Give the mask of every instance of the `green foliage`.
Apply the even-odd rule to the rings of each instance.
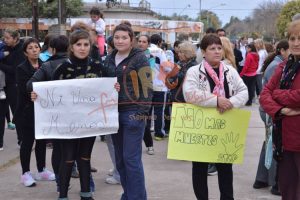
[[[23,18],[32,17],[32,7],[31,2],[32,0],[0,0],[0,17],[3,18]],[[56,0],[49,3],[48,4],[46,0],[43,0],[39,1],[39,17],[42,18],[57,18],[58,16],[58,1]],[[83,5],[83,4],[82,0],[65,0],[66,2],[66,17],[69,17],[78,16],[82,15]]]
[[[39,6],[39,10],[40,14],[39,14],[41,18],[57,18],[58,14],[58,1],[54,1],[50,3],[46,3],[46,1],[44,0],[40,2]],[[66,17],[70,17],[79,16],[83,14],[83,4],[82,0],[65,0],[66,2]]]
[[[167,16],[159,14],[158,15],[158,19],[161,20],[167,20],[182,21],[195,21],[195,19],[191,18],[187,15],[178,15],[177,13],[173,13],[172,16]]]
[[[23,17],[31,17],[32,15],[32,9],[31,4],[29,0],[0,0],[0,18],[13,18],[22,16]]]
[[[210,27],[217,29],[221,27],[221,22],[217,15],[214,12],[206,10],[202,10],[204,11],[201,11],[201,20],[198,21],[201,21],[204,25],[205,29],[209,28]],[[199,20],[199,17],[198,18]]]
[[[281,37],[284,37],[285,35],[286,29],[288,25],[291,21],[291,19],[295,14],[299,13],[300,9],[300,1],[298,0],[296,1],[291,1],[285,4],[281,11],[281,12],[276,24],[277,26],[278,31]]]

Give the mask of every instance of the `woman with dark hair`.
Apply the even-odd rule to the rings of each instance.
[[[251,106],[252,104],[252,100],[255,94],[256,72],[258,67],[259,59],[259,57],[256,50],[254,43],[251,43],[246,46],[247,55],[246,53],[246,58],[242,71],[240,72],[240,76],[241,76],[248,89],[248,94],[249,96],[248,100],[246,104],[247,106]]]
[[[69,44],[69,40],[66,36],[62,35],[58,35],[60,36],[55,36],[50,42],[49,44],[51,48],[53,53],[52,57],[50,57],[48,61],[42,64],[42,65],[33,75],[27,83],[27,91],[31,93],[31,97],[34,102],[36,99],[36,93],[31,91],[33,90],[32,82],[48,81],[52,80],[53,73],[58,66],[68,60],[67,53]],[[54,173],[55,173],[55,178],[57,185],[57,190],[59,193],[59,167],[61,159],[61,151],[59,141],[61,140],[55,139],[52,140],[53,148],[51,160],[51,161]]]
[[[147,154],[150,155],[154,155],[153,139],[151,133],[151,124],[152,108],[148,113],[146,122],[147,121],[146,125],[143,139],[147,149]],[[142,35],[138,37],[138,47],[143,50],[145,54],[148,59],[149,63],[151,67],[154,67],[155,63],[155,61],[154,57],[150,54],[150,50],[148,49],[150,45],[150,37],[147,35]]]
[[[262,146],[256,177],[255,181],[252,188],[258,189],[267,187],[272,185],[271,193],[275,195],[280,195],[278,185],[277,166],[277,162],[274,160],[272,160],[269,170],[265,167],[265,163],[266,141],[264,141]],[[289,54],[289,45],[287,40],[281,40],[276,47],[276,51],[270,54],[266,59],[262,68],[263,78],[263,86],[265,86],[271,78],[274,72],[278,65],[288,58]],[[269,137],[270,129],[273,126],[271,120],[266,120],[268,119],[265,112],[260,105],[259,109],[261,118],[265,124],[266,134],[266,139]]]
[[[60,140],[62,160],[59,172],[59,199],[67,199],[68,193],[68,189],[73,166],[75,159],[77,163],[79,171],[81,188],[80,197],[81,195],[81,200],[92,200],[92,193],[90,190],[90,183],[91,165],[90,160],[93,147],[95,141],[95,137],[85,137],[87,138],[69,139],[62,139]],[[102,70],[103,68],[101,64],[92,60],[88,57],[90,52],[92,43],[91,38],[89,32],[82,30],[75,30],[70,36],[69,42],[70,42],[69,52],[70,60],[61,64],[59,67],[57,67],[53,74],[53,80],[75,79],[84,78],[93,78],[102,77]]]
[[[198,106],[207,107],[215,107],[221,114],[233,108],[241,107],[247,100],[247,89],[235,68],[229,64],[222,61],[222,43],[219,37],[214,34],[208,34],[203,37],[200,45],[204,58],[200,64],[192,67],[187,71],[183,85],[183,93],[185,101]],[[207,175],[208,163],[204,162],[193,162],[192,176],[194,192],[198,200],[205,200],[209,199],[208,196]],[[215,163],[218,173],[219,187],[221,195],[220,194],[220,199],[233,200],[233,177],[232,164],[224,163]]]
[[[109,60],[108,65],[111,73],[108,76],[117,76],[118,83],[120,83],[120,88],[118,100],[119,120],[119,129],[117,134],[112,135],[115,149],[116,161],[117,168],[120,174],[121,182],[124,192],[122,195],[121,199],[136,200],[145,200],[147,199],[143,166],[142,159],[142,143],[145,127],[145,117],[149,111],[152,98],[152,82],[151,71],[148,60],[144,53],[144,51],[133,47],[134,32],[128,25],[120,24],[113,30],[113,40],[115,49],[108,58]]]
[[[300,186],[300,178],[299,174],[300,170],[300,131],[299,127],[300,117],[300,109],[299,105],[300,99],[299,93],[300,87],[300,62],[299,64],[300,56],[300,47],[299,43],[300,29],[300,21],[297,20],[290,23],[287,30],[289,49],[291,54],[288,58],[286,62],[281,63],[276,69],[272,77],[263,89],[260,96],[260,103],[265,112],[270,115],[273,121],[273,143],[274,148],[273,157],[277,160],[279,169],[278,173],[279,179],[279,186],[282,197],[285,200],[291,200],[300,199],[299,184]]]
[[[17,128],[20,133],[23,137],[20,150],[20,156],[22,171],[21,181],[26,187],[30,187],[35,185],[35,180],[47,180],[51,181],[55,180],[55,175],[50,171],[45,168],[46,148],[46,140],[35,140],[34,127],[34,106],[32,100],[31,102],[30,93],[27,92],[26,85],[27,82],[35,72],[42,65],[42,61],[39,58],[40,51],[41,49],[38,40],[33,38],[29,38],[24,42],[23,47],[23,51],[26,57],[27,57],[26,61],[17,67],[16,71],[17,93],[17,106],[15,114],[15,119]],[[30,161],[31,153],[34,141],[36,142],[35,148],[35,152],[38,172],[33,179],[33,177],[30,171]]]
[[[52,50],[49,44],[50,44],[51,39],[55,36],[48,34],[47,34],[44,40],[44,43],[42,47],[41,52],[39,56],[40,59],[44,62],[46,62],[52,55]]]
[[[5,83],[6,85],[4,89],[6,96],[6,100],[2,100],[6,103],[6,108],[0,110],[1,114],[0,115],[1,117],[4,111],[4,115],[8,113],[9,111],[9,106],[10,108],[12,113],[14,114],[16,109],[17,99],[16,78],[16,70],[17,66],[26,60],[22,47],[24,41],[20,39],[20,34],[18,30],[13,28],[8,28],[4,30],[3,38],[6,45],[6,49],[5,50],[9,51],[9,55],[4,58],[0,64],[0,70],[2,70],[5,74]],[[22,138],[21,134],[18,133],[20,132],[17,128],[18,145],[20,146]],[[2,125],[6,122],[0,119],[1,120],[0,124],[0,128],[0,132],[4,131],[4,126],[2,130]]]

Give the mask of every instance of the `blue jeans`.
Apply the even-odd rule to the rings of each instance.
[[[116,165],[120,175],[122,185],[124,192],[122,195],[121,200],[146,200],[147,198],[146,193],[144,173],[142,159],[142,143],[145,126],[145,120],[137,117],[137,111],[120,111],[119,114],[119,129],[117,134],[113,134],[112,137],[115,149]]]

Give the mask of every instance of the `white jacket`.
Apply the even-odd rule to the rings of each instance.
[[[209,81],[207,77],[208,75],[206,71],[202,62],[201,64],[191,67],[187,72],[183,85],[183,94],[186,102],[196,105],[204,107],[217,107],[217,96],[211,92]],[[226,63],[222,62],[224,67],[224,72],[228,85],[230,98],[229,99],[233,106],[235,108],[243,106],[248,100],[248,89],[239,75],[236,69]]]
[[[161,64],[168,61],[164,51],[156,45],[152,44],[150,44],[149,50],[151,55],[155,58],[155,64],[152,68],[151,66],[152,71],[153,85],[153,90],[156,91],[161,91],[165,92],[169,90],[168,89],[165,84],[165,80],[166,74],[170,72],[171,71],[171,67],[168,67]]]

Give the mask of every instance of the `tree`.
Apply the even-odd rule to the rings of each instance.
[[[173,13],[171,16],[167,16],[159,14],[158,15],[158,19],[161,20],[167,20],[182,21],[194,21],[196,20],[191,18],[187,15],[178,15],[177,13]]]
[[[31,6],[31,2],[28,0],[8,0],[10,1],[4,0],[0,0],[0,18],[6,18],[25,17],[31,17],[32,15],[32,10],[31,12],[32,7]]]
[[[49,3],[48,4],[45,0],[41,0],[43,1],[40,1],[40,7],[39,5],[40,11],[40,17],[45,18],[57,18],[58,16],[58,1],[53,1]],[[82,0],[66,0],[66,17],[68,17],[79,16],[83,14],[83,4]]]
[[[32,17],[32,13],[31,0],[0,0],[0,18],[25,18]],[[58,1],[51,1],[47,4],[47,0],[40,0],[39,3],[39,16],[42,18],[57,18],[58,16]],[[78,16],[82,15],[83,5],[82,0],[66,0],[66,13],[67,17]]]
[[[212,27],[216,29],[221,27],[221,22],[217,15],[213,12],[208,10],[202,10],[201,13],[201,20],[199,18],[199,14],[197,20],[197,21],[201,21],[204,24],[205,29],[209,28],[207,27]]]
[[[283,0],[269,0],[261,3],[254,9],[251,16],[247,17],[243,20],[239,20],[239,19],[235,17],[231,17],[230,22],[224,27],[230,37],[236,37],[246,35],[253,37],[253,38],[262,37],[265,39],[263,40],[271,41],[275,38],[279,38],[279,34],[275,23],[279,16],[280,11],[284,5]]]
[[[299,13],[300,7],[300,1],[291,1],[287,3],[286,3],[283,7],[281,11],[278,19],[276,25],[277,25],[277,29],[281,37],[284,37],[286,32],[286,29],[288,25],[291,21],[292,17],[296,14]]]
[[[273,22],[279,17],[279,14],[283,6],[284,5],[282,1],[276,0],[270,0],[263,2],[258,5],[258,6],[253,12],[252,18],[253,28],[252,32],[257,32],[260,34],[259,35],[263,36],[265,40],[270,40],[279,36],[276,25],[277,24]]]

